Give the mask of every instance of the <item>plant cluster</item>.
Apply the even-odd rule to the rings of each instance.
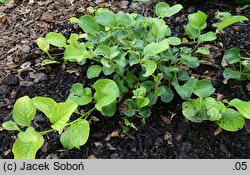
[[[228,50],[225,52],[223,60],[226,62],[222,65],[226,67],[224,71],[223,72],[223,76],[225,79],[224,81],[226,84],[229,79],[233,79],[239,81],[239,82],[246,81],[250,82],[249,81],[250,75],[250,57],[245,57],[241,56],[240,51],[240,49],[236,48],[232,48]],[[246,87],[250,92],[250,83],[249,83],[248,83]]]
[[[96,109],[101,112],[105,111],[105,106],[113,103],[119,95],[119,91],[118,87],[114,81],[109,79],[100,79],[94,83],[95,92],[93,97],[91,88],[83,88],[82,84],[74,84],[66,102],[57,103],[53,99],[46,97],[40,97],[38,96],[31,99],[27,96],[21,97],[15,102],[13,112],[13,121],[8,121],[2,124],[6,130],[15,130],[19,132],[18,137],[13,146],[12,150],[16,159],[23,158],[30,159],[35,158],[37,150],[43,146],[44,142],[43,135],[53,131],[58,131],[60,135],[61,133],[60,140],[65,149],[78,148],[86,143],[88,139],[90,127],[87,118],[91,113],[92,111]],[[49,120],[51,124],[51,129],[39,132],[33,127],[31,122],[36,115],[37,110],[41,111]],[[92,100],[95,100],[95,107],[82,114],[77,109],[79,105],[86,105],[92,102]],[[74,114],[81,116],[72,121],[70,118]],[[20,125],[23,129],[19,129]]]
[[[50,32],[44,37],[40,37],[37,41],[39,48],[45,52],[49,58],[43,61],[41,65],[60,63],[50,55],[49,50],[51,46],[64,48],[64,62],[76,62],[80,65],[91,65],[87,70],[88,79],[98,78],[94,85],[95,93],[93,98],[91,88],[85,88],[78,83],[72,86],[67,102],[57,103],[51,99],[43,97],[35,97],[31,99],[24,97],[18,99],[14,107],[13,116],[15,123],[7,122],[3,125],[5,129],[20,131],[19,136],[13,147],[13,151],[16,158],[34,158],[36,152],[41,146],[43,142],[42,134],[47,133],[47,131],[39,133],[29,126],[37,108],[50,119],[52,130],[57,130],[61,135],[61,141],[64,147],[70,149],[74,147],[78,148],[86,142],[89,130],[89,125],[86,119],[90,112],[79,114],[76,107],[91,103],[95,99],[95,107],[102,115],[112,117],[118,110],[127,117],[124,120],[125,132],[130,128],[138,129],[131,121],[135,117],[139,118],[144,123],[146,118],[150,116],[152,107],[159,99],[167,104],[173,100],[175,92],[184,100],[183,107],[183,115],[188,119],[194,122],[201,122],[205,120],[216,121],[224,130],[235,131],[244,126],[244,118],[249,118],[250,102],[246,102],[236,99],[229,102],[218,102],[211,97],[215,90],[210,81],[206,79],[200,80],[192,77],[188,74],[188,70],[199,66],[199,54],[206,55],[210,54],[210,49],[203,46],[203,42],[210,42],[215,40],[218,33],[226,27],[239,21],[248,20],[243,16],[233,16],[226,13],[217,14],[219,20],[217,28],[213,31],[205,32],[207,25],[207,16],[204,12],[200,11],[188,15],[188,22],[184,27],[186,34],[195,43],[195,47],[188,47],[176,36],[171,36],[171,30],[163,19],[173,16],[183,8],[179,3],[171,7],[167,3],[161,2],[156,5],[155,11],[156,17],[145,17],[139,14],[133,13],[132,14],[120,12],[116,14],[107,9],[89,9],[89,14],[79,18],[73,17],[69,21],[77,24],[85,32],[80,34],[72,33],[68,40],[60,33]],[[78,120],[68,123],[70,115],[75,112],[81,116]],[[24,143],[33,141],[37,143],[33,150],[27,149]],[[16,124],[28,127],[24,133]],[[27,139],[31,132],[35,139]],[[74,142],[70,137],[78,138]],[[18,101],[22,99],[27,105]],[[110,79],[100,79],[106,76]],[[197,95],[197,99],[190,98]],[[28,151],[30,156],[26,156]]]

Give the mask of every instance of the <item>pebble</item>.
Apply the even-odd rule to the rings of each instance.
[[[110,158],[113,159],[119,159],[119,155],[116,153],[112,153],[114,154],[111,154]]]

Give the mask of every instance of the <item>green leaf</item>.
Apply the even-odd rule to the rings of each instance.
[[[228,50],[227,50],[225,54],[224,53],[224,58],[228,63],[229,64],[234,64],[239,62],[241,57],[240,53],[240,49],[238,48],[232,48]]]
[[[164,14],[168,13],[168,9],[171,7],[165,2],[160,2],[156,5],[155,10],[155,14],[159,17],[163,18],[164,16]]]
[[[166,103],[171,102],[173,100],[174,94],[172,90],[170,88],[166,87],[165,89],[166,91],[162,94],[161,95],[161,101],[165,102]]]
[[[206,42],[207,41],[213,41],[217,38],[215,33],[213,32],[208,32],[204,34],[199,36],[198,39],[198,43]]]
[[[168,12],[163,16],[167,17],[170,17],[177,13],[183,9],[183,6],[179,4],[177,4],[173,6],[168,9]]]
[[[72,102],[62,102],[57,104],[56,104],[54,108],[53,107],[53,111],[49,117],[50,121],[52,124],[52,128],[57,130],[57,131],[61,132],[66,125],[66,124],[70,117],[77,108],[79,106],[76,103]]]
[[[80,83],[76,83],[74,84],[73,84],[70,90],[70,93],[67,99],[67,101],[72,102],[74,102],[79,105],[84,105],[89,104],[92,100],[92,92],[90,88],[83,88],[83,85]]]
[[[198,81],[194,84],[194,86],[193,93],[198,96],[201,97],[205,98],[211,95],[215,90],[215,88],[213,88],[211,81],[207,80],[200,80]]]
[[[41,37],[40,36],[37,40],[37,44],[40,49],[47,53],[48,53],[49,48],[49,44],[45,38]]]
[[[196,98],[198,99],[193,99],[187,102],[182,103],[182,112],[185,117],[189,120],[193,122],[200,123],[205,120],[207,120],[207,116],[205,112],[204,100],[201,98]]]
[[[124,119],[124,124],[129,127],[134,128],[132,129],[138,130],[138,128],[131,122],[127,119]]]
[[[171,32],[170,28],[166,25],[164,20],[160,19],[155,19],[153,20],[152,29],[152,33],[155,39],[158,40],[161,38],[162,38],[171,34]]]
[[[93,78],[98,77],[102,70],[102,67],[98,65],[93,65],[89,67],[87,71],[87,75],[88,79],[92,79]]]
[[[250,84],[249,82],[246,86],[247,90],[250,91]]]
[[[69,149],[75,148],[80,149],[80,146],[84,145],[87,141],[89,137],[90,127],[88,120],[80,119],[78,120],[72,124],[70,126],[67,130],[63,132],[60,138],[61,143],[63,144],[64,148]]]
[[[106,106],[102,107],[102,111],[100,111],[103,116],[110,117],[114,116],[114,115],[116,112],[116,101],[113,101],[112,103]]]
[[[85,15],[81,17],[80,18],[77,22],[78,25],[82,28],[84,32],[91,34],[96,34],[99,30],[99,25],[94,18],[94,17],[87,15]]]
[[[96,102],[95,106],[98,111],[102,111],[102,107],[106,106],[110,104],[116,100],[116,98],[120,96],[120,94],[119,89],[117,85],[113,80],[107,79],[99,79],[101,80],[97,80],[94,84],[94,88],[96,92],[95,91],[94,97],[96,101]]]
[[[115,15],[112,11],[106,10],[101,12],[100,12],[96,18],[96,22],[101,25],[103,26],[112,28],[117,26],[117,20]]]
[[[201,30],[203,30],[206,26],[207,15],[203,12],[201,11],[197,11],[199,12],[193,13],[188,15],[188,18],[190,25],[196,29]]]
[[[193,27],[192,26],[189,22],[187,25],[184,25],[184,29],[186,33],[190,39],[196,39],[199,35],[199,30]]]
[[[171,7],[166,3],[165,2],[161,2],[157,4],[156,7],[155,12],[158,17],[162,18],[166,17],[170,17],[179,12],[183,7],[182,5],[178,4],[175,5]]]
[[[44,142],[44,137],[43,139],[42,135],[35,131],[35,129],[31,127],[28,127],[25,132],[20,132],[18,136],[19,137],[15,142],[12,149],[13,154],[15,159],[35,159],[36,152],[41,148]]]
[[[221,116],[221,111],[224,111],[226,108],[223,103],[219,102],[218,102],[213,98],[209,97],[205,99],[204,105],[206,106],[206,110],[207,114],[209,117],[208,119],[211,121],[217,121],[221,118],[222,114]]]
[[[235,71],[229,68],[226,68],[223,72],[223,77],[228,80],[230,79],[234,79],[239,80],[241,79],[241,73],[239,71]]]
[[[148,77],[152,75],[156,69],[157,67],[157,65],[155,61],[151,60],[149,60],[145,61],[142,65],[144,68],[145,66],[146,71],[143,75],[144,77]]]
[[[141,97],[143,98],[139,98],[137,101],[137,104],[139,108],[140,108],[144,107],[148,105],[150,101],[149,100],[147,97]]]
[[[158,43],[151,43],[147,45],[146,46],[143,51],[143,54],[146,56],[154,56],[164,51],[169,48],[169,43],[168,39],[165,39],[163,40]]]
[[[222,113],[222,118],[217,122],[219,126],[225,130],[230,131],[238,131],[238,130],[243,128],[244,126],[245,121],[244,120],[243,116],[238,112],[232,109],[228,108],[223,112]]]
[[[76,23],[80,20],[79,19],[75,17],[72,17],[68,20],[72,23]]]
[[[217,27],[217,31],[215,32],[219,32],[225,28],[235,23],[242,21],[248,20],[249,19],[244,16],[230,16],[232,17],[227,17],[222,20],[218,25]]]
[[[175,86],[175,88],[177,92],[181,97],[182,99],[186,100],[190,98],[192,94],[193,90],[193,87],[189,85],[185,84],[181,86],[178,86],[180,85]]]
[[[137,105],[132,99],[126,99],[122,105],[121,110],[124,115],[132,117],[133,116],[134,116],[136,111]]]
[[[146,89],[147,91],[146,87],[142,86],[138,88],[134,90],[133,89],[133,94],[132,98],[134,98],[138,99],[144,97],[146,94]]]
[[[66,39],[61,33],[51,32],[49,32],[46,36],[45,38],[48,43],[54,46],[60,47],[64,47],[66,44],[67,46]]]
[[[210,52],[209,48],[203,47],[199,47],[196,52],[197,53],[199,53],[205,55],[209,55],[210,53]]]
[[[83,65],[86,61],[86,58],[88,58],[88,53],[85,48],[81,47],[76,47],[73,45],[69,45],[65,46],[66,50],[65,48],[64,56],[64,60],[67,61],[75,62],[75,61],[79,63],[83,62]]]
[[[28,96],[24,96],[20,98],[15,102],[13,112],[13,118],[16,123],[21,126],[29,126],[31,121],[32,121],[36,113],[36,109],[31,100]]]
[[[250,102],[243,101],[238,99],[234,99],[230,101],[229,104],[230,105],[235,107],[240,113],[241,114],[245,117],[245,118],[250,119]]]
[[[38,96],[31,99],[31,100],[35,107],[42,112],[49,118],[50,114],[51,115],[56,104],[56,103],[52,98],[44,97],[40,97]]]
[[[20,130],[16,123],[12,121],[6,121],[8,122],[4,122],[2,125],[2,127],[6,130],[11,131],[15,130],[20,131]]]
[[[188,70],[182,69],[178,71],[178,79],[182,81],[186,81],[190,79],[189,75],[187,71]]]
[[[176,46],[181,44],[181,40],[177,37],[170,37],[168,38],[167,38],[169,42],[169,46],[170,45]]]

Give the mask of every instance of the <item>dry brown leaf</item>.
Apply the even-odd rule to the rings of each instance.
[[[222,128],[218,127],[214,132],[214,136],[216,136],[222,132],[223,131]]]
[[[11,153],[11,149],[7,149],[9,150],[4,151],[4,156],[6,156]]]

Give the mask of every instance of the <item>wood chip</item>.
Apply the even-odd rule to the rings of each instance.
[[[94,156],[96,155],[91,154],[93,155],[88,156],[87,160],[88,159],[98,159]]]

